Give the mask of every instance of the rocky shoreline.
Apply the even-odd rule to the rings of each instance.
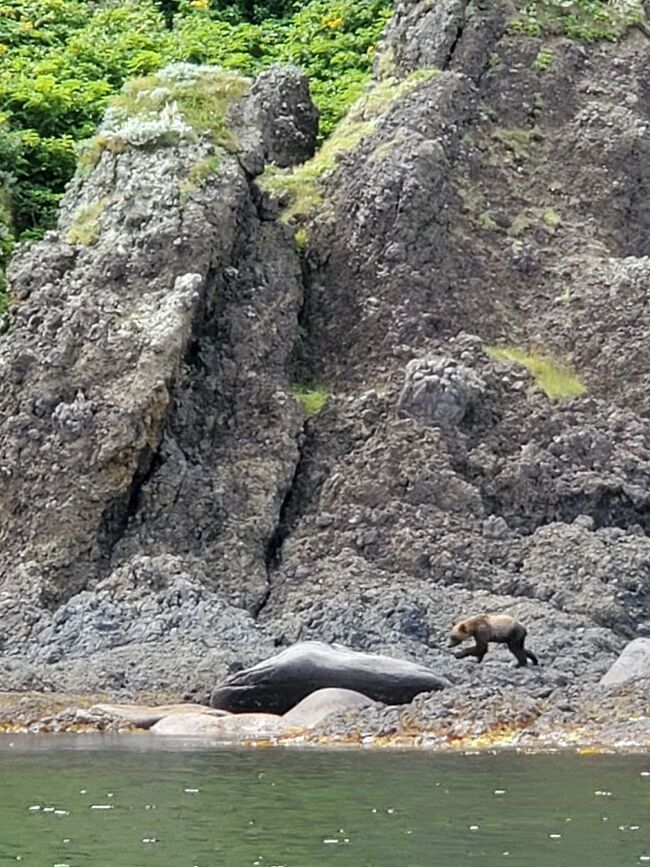
[[[170,96],[159,116],[108,114],[62,202],[58,228],[16,255],[8,273],[14,302],[3,324],[0,345],[0,675],[4,726],[40,730],[121,725],[79,717],[65,695],[206,701],[215,684],[299,641],[316,640],[418,663],[450,685],[400,708],[367,708],[299,736],[307,742],[425,745],[502,743],[530,748],[647,746],[647,687],[598,685],[627,645],[650,637],[650,268],[649,43],[639,26],[621,33],[621,41],[584,45],[563,37],[523,35],[508,25],[508,3],[479,0],[400,1],[377,54],[376,79],[326,146],[316,156],[317,116],[305,75],[293,68],[272,68],[253,81],[214,67],[176,64],[156,74],[152,94]],[[484,664],[454,659],[446,646],[451,623],[481,612],[510,615],[523,623],[540,668],[514,669],[506,652],[490,651]],[[218,97],[223,142],[176,113],[189,93],[194,102]]]
[[[151,728],[151,720],[173,715],[191,720],[185,732],[179,728],[174,737],[202,744],[248,746],[302,746],[423,749],[432,751],[514,749],[537,752],[571,749],[593,753],[614,751],[643,752],[650,750],[650,680],[643,680],[613,687],[579,688],[553,691],[550,695],[538,696],[518,689],[452,689],[445,693],[423,694],[407,705],[391,707],[377,705],[333,715],[310,727],[291,726],[286,730],[256,732],[244,724],[246,714],[226,734],[192,729],[191,718],[210,714],[208,707],[189,704],[162,704],[149,694],[136,703],[112,704],[109,696],[29,693],[0,693],[0,736],[20,733],[43,734],[103,732],[107,733],[144,732]]]

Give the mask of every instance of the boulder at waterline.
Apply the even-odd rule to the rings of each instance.
[[[143,705],[111,704],[102,703],[94,705],[90,708],[90,713],[100,713],[129,723],[137,728],[148,729],[164,718],[171,716],[180,716],[187,717],[199,715],[206,715],[212,718],[220,718],[227,715],[226,711],[209,708],[203,705],[187,703],[172,704],[155,706]]]
[[[628,643],[618,658],[602,678],[600,683],[606,685],[618,684],[632,679],[645,677],[650,679],[650,638],[638,638]]]
[[[216,717],[209,713],[199,714],[176,713],[165,717],[152,726],[151,731],[158,735],[182,737],[208,737],[212,739],[227,742],[262,739],[277,735],[287,727],[280,715],[260,713],[229,715]]]
[[[330,715],[363,708],[376,703],[366,695],[353,690],[341,688],[324,688],[311,693],[303,699],[283,716],[283,721],[293,726],[310,728],[319,724]]]
[[[340,646],[315,641],[298,643],[277,655],[235,674],[216,687],[210,699],[211,706],[237,713],[258,711],[284,714],[312,692],[330,687],[336,687],[363,693],[371,699],[389,704],[408,703],[416,694],[444,688],[448,683],[428,669],[416,663],[384,656],[356,652]]]

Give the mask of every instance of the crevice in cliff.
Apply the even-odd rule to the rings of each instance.
[[[462,17],[458,24],[458,27],[449,48],[445,59],[441,66],[442,71],[450,69],[454,58],[454,55],[463,35],[467,21],[467,8],[469,4],[469,0],[465,5],[462,12]]]
[[[305,472],[305,442],[300,448],[300,453],[292,480],[286,492],[282,502],[276,527],[268,542],[266,552],[266,563],[267,573],[270,575],[279,568],[282,562],[282,550],[284,543],[294,528],[302,511],[301,507],[303,487],[303,479]]]
[[[97,535],[97,541],[103,560],[109,563],[115,547],[126,533],[129,522],[137,513],[140,502],[142,490],[156,472],[162,462],[160,455],[161,437],[155,449],[147,447],[142,452],[136,469],[129,486],[123,495],[109,503],[103,513]]]

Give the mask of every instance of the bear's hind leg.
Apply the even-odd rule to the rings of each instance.
[[[525,667],[527,664],[527,653],[524,647],[524,642],[522,638],[513,638],[508,639],[507,645],[509,650],[516,658],[518,662],[517,667]]]

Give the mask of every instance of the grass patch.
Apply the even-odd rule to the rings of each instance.
[[[566,399],[584,394],[588,390],[567,364],[547,354],[536,354],[517,347],[503,347],[485,346],[484,350],[487,355],[497,361],[515,363],[523,366],[532,374],[536,386],[543,390],[546,395],[550,400],[555,401]]]
[[[429,69],[416,71],[401,82],[390,79],[373,85],[354,104],[346,116],[338,125],[313,158],[293,169],[282,169],[272,166],[267,169],[258,181],[264,190],[282,200],[286,204],[282,219],[289,221],[306,217],[323,202],[321,179],[335,167],[338,156],[355,148],[361,140],[373,132],[379,119],[386,114],[395,100],[411,92],[418,84],[439,74],[439,70]]]
[[[186,201],[192,194],[203,186],[209,178],[215,174],[219,167],[220,163],[220,159],[218,155],[212,155],[196,161],[190,168],[187,177],[180,182],[179,187],[182,201]]]
[[[493,138],[498,141],[511,151],[518,158],[524,159],[529,157],[529,150],[533,136],[533,131],[525,129],[513,128],[514,129],[497,128],[492,134]]]
[[[615,41],[625,32],[626,28],[634,24],[641,24],[645,19],[642,0],[517,0],[517,11],[509,23],[509,28],[512,32],[523,35],[536,37],[548,35],[561,35],[588,42],[603,40]]]
[[[85,246],[90,246],[96,243],[100,235],[100,220],[107,203],[107,198],[103,198],[95,202],[80,207],[75,214],[74,220],[67,232],[66,237],[66,241],[71,244],[77,244]]]
[[[309,235],[308,231],[306,227],[300,227],[295,231],[294,236],[295,241],[296,249],[300,254],[304,253],[307,247],[309,239]]]
[[[81,144],[79,166],[88,169],[96,164],[105,149],[115,153],[131,148],[161,147],[174,145],[183,140],[194,140],[206,134],[217,145],[231,151],[236,147],[235,138],[226,121],[226,113],[232,102],[248,93],[252,81],[236,72],[218,67],[177,62],[152,75],[136,78],[126,83],[119,94],[113,98],[107,107],[102,125],[94,138]]]
[[[499,229],[498,225],[490,213],[487,211],[480,215],[479,220],[479,224],[481,228],[487,231],[495,231]]]
[[[328,392],[323,389],[317,388],[310,388],[306,386],[298,385],[293,385],[292,390],[294,395],[300,404],[306,417],[309,418],[319,412],[328,400],[329,396]]]
[[[539,72],[545,72],[550,68],[554,60],[554,52],[548,49],[543,49],[539,51],[533,64],[534,69]]]
[[[545,226],[554,232],[562,225],[562,220],[559,214],[551,208],[548,208],[543,211],[542,218]]]

